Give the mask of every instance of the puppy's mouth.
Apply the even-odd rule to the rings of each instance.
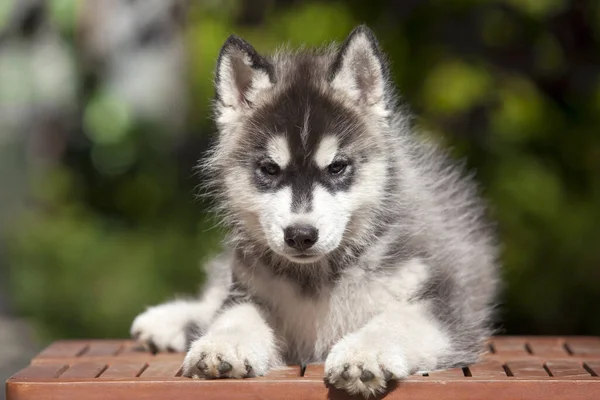
[[[290,261],[301,264],[306,264],[313,263],[321,259],[323,256],[322,254],[310,253],[296,253],[294,254],[286,254],[286,256]]]

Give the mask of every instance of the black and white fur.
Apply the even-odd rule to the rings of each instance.
[[[285,362],[300,364],[324,361],[328,383],[350,392],[368,396],[384,391],[388,382],[414,373],[474,363],[490,330],[491,311],[497,287],[496,245],[474,185],[447,155],[412,131],[409,115],[398,106],[386,62],[372,31],[362,25],[354,30],[341,46],[278,52],[268,57],[261,56],[245,40],[232,35],[221,49],[216,72],[215,117],[219,132],[217,143],[203,169],[209,172],[223,217],[231,230],[229,249],[209,267],[210,281],[201,300],[171,302],[151,308],[136,318],[131,329],[136,338],[161,350],[188,350],[184,363],[184,376],[241,378],[262,375]],[[189,343],[190,326],[196,328],[197,338]]]

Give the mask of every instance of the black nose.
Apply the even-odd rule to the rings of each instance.
[[[312,226],[304,225],[296,225],[285,228],[284,233],[284,238],[285,242],[288,246],[298,250],[302,251],[306,250],[310,248],[317,242],[318,238],[318,230]]]

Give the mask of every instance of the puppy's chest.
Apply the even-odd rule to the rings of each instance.
[[[429,266],[420,259],[413,259],[399,263],[395,268],[384,271],[370,270],[363,265],[344,271],[337,281],[313,291],[303,290],[301,285],[289,277],[283,277],[273,274],[271,269],[264,265],[255,265],[252,269],[241,263],[235,265],[234,275],[256,300],[263,310],[265,316],[281,342],[286,346],[288,361],[295,362],[323,361],[332,346],[343,336],[360,328],[374,316],[384,311],[394,304],[408,303],[423,286],[429,278],[430,272]]]
[[[347,333],[357,330],[371,318],[383,310],[392,302],[397,300],[392,287],[379,277],[360,272],[342,277],[337,283],[313,293],[301,290],[296,284],[285,279],[255,275],[251,285],[255,295],[266,305],[269,322],[282,342],[286,345],[288,357],[291,361],[301,362],[322,361],[334,343]]]

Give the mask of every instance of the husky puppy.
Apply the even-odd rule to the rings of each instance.
[[[359,25],[340,46],[279,52],[262,57],[247,41],[231,35],[221,49],[216,68],[214,113],[218,129],[217,142],[202,169],[209,172],[222,214],[231,231],[228,250],[209,265],[209,278],[201,300],[180,300],[150,308],[133,322],[132,335],[156,350],[186,351],[183,375],[198,378],[239,378],[259,376],[284,363],[304,364],[324,361],[327,381],[338,388],[367,397],[385,390],[388,381],[401,379],[413,373],[466,365],[476,361],[490,332],[491,312],[497,288],[497,250],[491,227],[485,222],[485,210],[472,181],[450,157],[413,131],[407,111],[399,107],[386,60],[372,31]]]

